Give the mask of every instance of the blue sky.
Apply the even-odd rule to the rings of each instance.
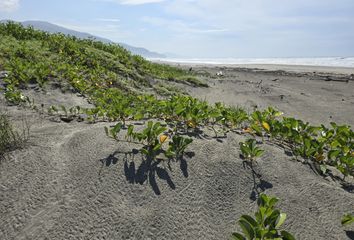
[[[186,57],[208,58],[219,57],[303,57],[326,56],[354,56],[354,0],[203,0],[62,0],[58,1],[46,0],[0,0],[0,19],[27,20],[43,20],[76,30],[90,33],[117,41],[163,53],[170,52]]]

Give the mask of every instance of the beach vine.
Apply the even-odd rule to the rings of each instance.
[[[210,104],[187,95],[182,95],[172,91],[169,97],[160,97],[155,94],[145,93],[145,89],[154,89],[154,84],[148,79],[160,79],[166,82],[181,82],[188,85],[206,87],[207,85],[198,79],[196,75],[184,70],[166,65],[152,63],[139,56],[134,55],[118,45],[112,44],[107,44],[89,39],[81,39],[61,34],[52,34],[23,27],[19,24],[10,22],[0,24],[1,43],[0,48],[0,64],[7,73],[4,79],[3,91],[8,102],[43,110],[43,106],[39,107],[34,102],[24,95],[22,90],[35,83],[41,89],[45,89],[47,85],[53,84],[65,91],[72,91],[86,97],[95,107],[90,108],[74,107],[67,109],[65,107],[51,106],[47,110],[50,114],[59,116],[62,120],[71,121],[75,119],[85,120],[92,123],[100,121],[111,122],[120,122],[124,127],[131,121],[153,121],[166,126],[166,131],[170,132],[171,151],[179,155],[176,146],[183,143],[180,137],[184,135],[207,137],[207,130],[213,131],[215,138],[224,137],[231,131],[241,134],[245,134],[275,143],[292,152],[296,158],[302,158],[304,162],[314,164],[321,174],[328,174],[328,166],[335,166],[345,177],[354,175],[354,134],[350,126],[331,123],[329,127],[324,125],[314,126],[301,120],[289,117],[283,117],[281,112],[271,107],[263,110],[258,110],[248,113],[245,109],[226,106],[222,103]],[[130,137],[139,139],[137,134]]]

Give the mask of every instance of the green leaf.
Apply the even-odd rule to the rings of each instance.
[[[177,154],[170,148],[165,152],[165,156],[169,158],[171,158]]]
[[[165,130],[166,132],[166,128],[164,127],[159,127],[159,128],[155,130],[154,134],[157,136],[164,132]]]
[[[143,148],[141,148],[140,151],[142,154],[147,155],[149,154],[149,151],[147,149]]]
[[[152,121],[148,121],[147,129],[151,129],[153,125],[153,122]]]
[[[263,239],[267,239],[267,240],[269,239],[276,240],[274,239],[281,240],[283,239],[278,237],[278,233],[277,230],[273,229],[272,230],[268,230],[268,232],[266,229],[266,233],[263,235]]]
[[[252,218],[251,216],[247,215],[243,215],[242,214],[241,219],[243,219],[249,223],[250,223],[253,228],[257,227],[258,225],[257,221]]]
[[[337,140],[335,140],[330,144],[332,148],[336,148],[341,146],[341,143]]]
[[[243,232],[246,236],[247,239],[251,240],[253,239],[255,234],[254,230],[251,225],[251,224],[246,221],[247,220],[241,219],[240,218],[239,223],[240,227],[242,228]]]
[[[138,114],[137,112],[134,116],[134,119],[137,120],[141,120],[144,116],[144,114],[140,112]]]
[[[342,225],[348,225],[354,223],[354,215],[347,214],[345,215],[344,215],[341,221]]]
[[[158,144],[154,146],[153,150],[154,152],[158,151],[161,147],[161,144]]]
[[[232,236],[232,240],[246,240],[246,238],[240,234],[238,233],[233,233]]]
[[[252,124],[251,126],[251,130],[252,129],[255,131],[258,136],[262,136],[262,130],[260,126],[256,124]]]
[[[278,228],[285,222],[286,218],[286,213],[280,213],[280,214],[276,222],[276,226],[274,227]]]
[[[258,201],[258,205],[260,206],[264,206],[268,205],[269,201],[269,197],[265,194],[262,193],[259,198]]]
[[[268,225],[272,227],[272,228],[275,227],[277,219],[278,219],[280,215],[280,211],[279,210],[275,210],[273,211],[270,209],[268,209],[267,214],[268,217],[266,218],[264,222],[267,227]]]
[[[260,157],[264,152],[265,151],[261,149],[257,149],[255,153],[255,157]]]
[[[123,125],[120,121],[119,123],[116,124],[111,131],[112,132],[114,136],[118,134],[120,131]]]
[[[282,232],[281,230],[281,235],[283,238],[283,240],[295,240],[295,237],[291,234],[288,232],[283,230]]]
[[[259,211],[258,210],[255,214],[256,219],[258,223],[264,222],[263,221],[263,216],[261,212]]]
[[[275,205],[279,200],[278,198],[274,197],[272,197],[269,201],[268,206],[271,208],[273,208]]]
[[[127,134],[128,136],[132,136],[133,134],[134,126],[133,125],[129,125],[128,127]]]

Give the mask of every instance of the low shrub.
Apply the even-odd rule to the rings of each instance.
[[[278,199],[274,197],[267,196],[266,194],[261,194],[258,200],[258,209],[255,214],[255,218],[248,215],[242,215],[238,222],[242,230],[242,233],[232,233],[232,240],[268,240],[272,239],[283,240],[295,240],[294,236],[285,230],[281,230],[281,225],[285,222],[286,218],[286,214],[281,212],[277,209],[275,209],[275,206],[278,201]]]
[[[240,143],[240,147],[242,154],[243,157],[248,160],[253,161],[257,158],[261,156],[264,152],[264,150],[258,147],[257,147],[256,143],[257,144],[255,139],[247,139],[246,142],[242,142]]]

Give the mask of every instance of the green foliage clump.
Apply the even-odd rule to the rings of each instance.
[[[322,173],[327,173],[327,165],[334,166],[343,173],[344,176],[354,175],[354,133],[350,126],[342,125],[342,126],[332,122],[330,129],[323,125],[319,126],[314,126],[297,119],[289,117],[284,117],[279,120],[281,113],[271,108],[262,111],[255,111],[250,116],[249,127],[246,131],[263,137],[268,136],[271,141],[277,142],[284,146],[289,148],[295,156],[304,158],[306,162],[311,161],[318,166]]]
[[[123,90],[135,91],[138,89],[147,89],[152,87],[149,79],[160,79],[164,81],[169,81],[172,79],[179,79],[179,82],[186,84],[192,84],[196,86],[201,86],[204,84],[194,76],[182,69],[162,64],[152,63],[139,56],[134,55],[122,47],[116,44],[108,44],[90,39],[82,39],[58,33],[54,34],[36,30],[31,27],[26,28],[19,24],[12,22],[0,23],[0,61],[9,75],[6,79],[6,83],[10,85],[14,88],[26,88],[28,84],[35,83],[42,87],[54,81],[62,83],[68,81],[76,91],[86,95],[91,95],[99,89],[116,88]]]
[[[232,239],[237,240],[269,240],[273,239],[282,240],[295,240],[294,236],[285,230],[281,230],[281,226],[282,226],[286,219],[286,214],[275,208],[275,206],[278,201],[278,199],[274,197],[270,197],[265,194],[261,194],[258,200],[258,209],[255,214],[255,218],[248,215],[242,215],[238,222],[242,230],[242,233],[232,233]]]
[[[151,121],[149,121],[146,128],[141,132],[134,132],[134,126],[132,125],[129,126],[127,134],[127,138],[130,139],[141,142],[144,146],[139,151],[148,157],[155,158],[157,154],[161,151],[162,145],[163,142],[158,139],[160,138],[158,138],[166,129],[165,127],[161,126],[161,123],[157,122],[155,123]]]
[[[242,142],[240,143],[240,147],[243,157],[252,161],[261,156],[264,152],[264,150],[258,147],[257,147],[256,143],[257,144],[255,139],[249,139],[245,141],[247,142]]]
[[[175,135],[172,137],[172,141],[169,142],[169,146],[167,152],[166,151],[166,156],[171,157],[175,157],[176,159],[180,159],[183,155],[188,145],[192,143],[194,141],[190,138],[185,138],[181,136],[177,135]]]
[[[319,126],[313,126],[298,119],[287,117],[280,118],[282,113],[272,108],[268,108],[263,111],[258,110],[248,114],[244,109],[228,107],[218,102],[213,106],[204,101],[186,95],[173,95],[166,99],[159,99],[151,95],[137,95],[123,92],[115,88],[96,90],[91,96],[91,100],[95,103],[96,107],[86,110],[89,120],[93,122],[98,121],[121,121],[125,125],[128,120],[156,119],[165,121],[174,133],[185,133],[192,130],[195,134],[207,128],[212,129],[217,137],[220,132],[237,131],[243,128],[243,133],[249,133],[253,135],[261,136],[263,140],[268,137],[269,141],[278,143],[291,151],[295,156],[304,158],[306,162],[310,161],[317,165],[323,174],[326,174],[328,165],[337,167],[345,176],[354,175],[354,134],[349,126],[341,126],[331,123],[331,128],[327,128],[323,125]],[[261,155],[264,151],[257,147],[254,139],[240,145],[244,157],[253,160]]]
[[[168,128],[164,126],[159,122],[148,121],[147,126],[141,131],[134,131],[134,125],[128,125],[127,132],[125,137],[125,141],[137,143],[142,145],[140,152],[149,160],[156,160],[156,157],[160,154],[164,154],[168,158],[174,158],[178,161],[183,156],[184,152],[189,144],[193,142],[193,140],[189,138],[185,138],[179,135],[173,135],[171,142],[167,132]],[[105,128],[106,135],[118,141],[124,141],[119,138],[119,133],[125,125],[121,122],[120,122],[110,129],[106,127]],[[163,144],[168,142],[168,150],[163,149]]]
[[[205,83],[200,80],[194,76],[179,76],[181,77],[173,78],[168,79],[170,80],[181,83],[188,83],[193,86],[196,87],[208,87],[208,84]]]
[[[179,88],[174,86],[167,85],[169,84],[164,84],[158,83],[153,86],[156,93],[162,96],[166,96],[181,95],[185,93]]]
[[[26,102],[26,97],[20,92],[22,91],[17,90],[17,89],[10,85],[9,85],[5,88],[5,92],[4,95],[6,100],[11,104],[18,105],[22,103]]]

